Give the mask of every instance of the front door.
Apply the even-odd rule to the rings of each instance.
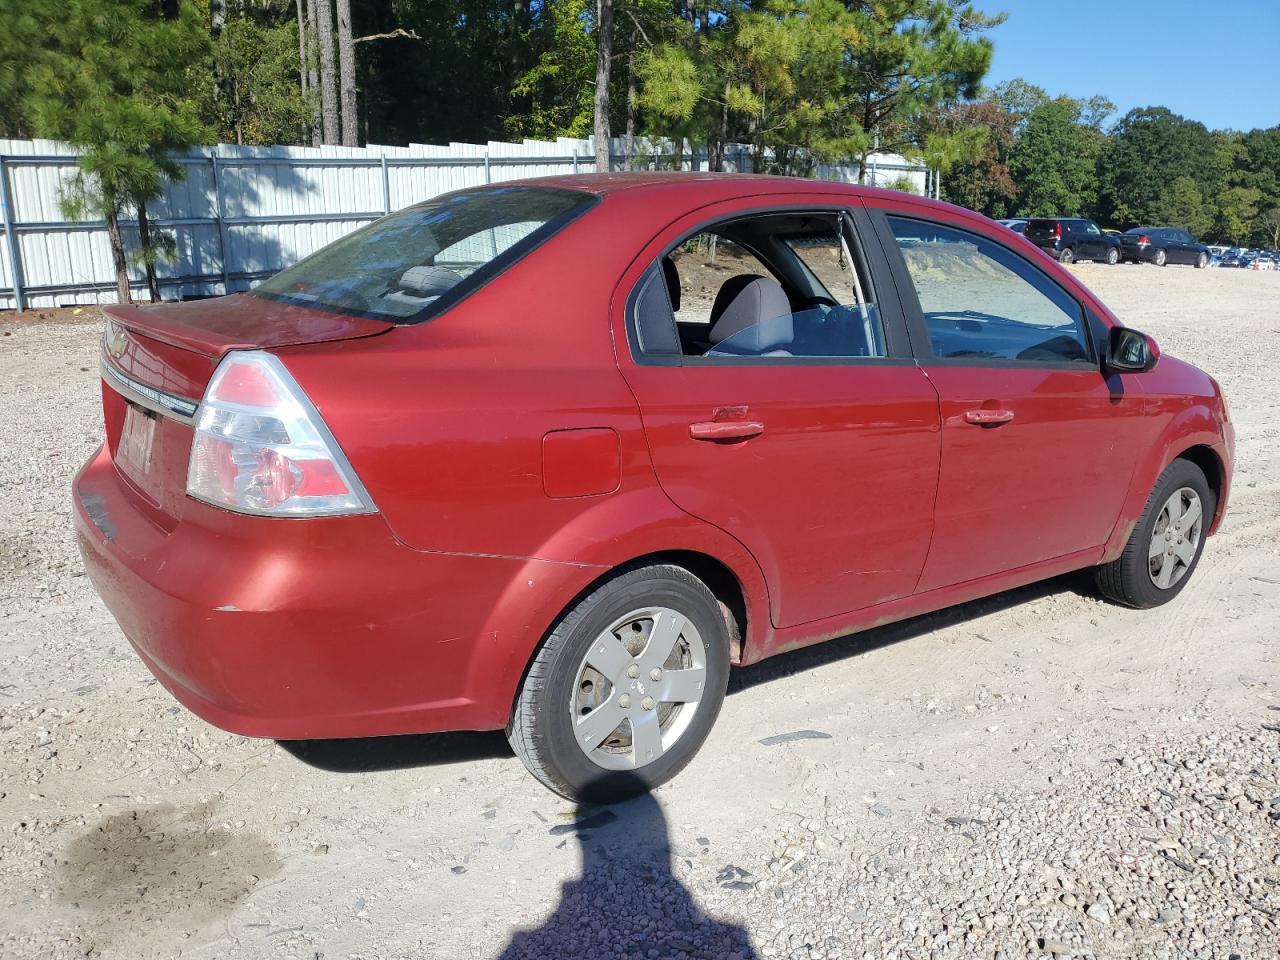
[[[920,308],[906,307],[920,331],[922,367],[939,393],[943,428],[943,452],[933,543],[918,589],[923,592],[1095,548],[1104,544],[1117,520],[1141,445],[1143,400],[1121,376],[1104,377],[1096,358],[1082,305],[1037,266],[989,238],[928,220],[889,215],[886,223],[905,263]]]
[[[911,594],[928,553],[941,443],[937,394],[909,354],[895,290],[874,285],[870,257],[884,269],[884,254],[875,243],[860,246],[849,215],[808,198],[799,204],[759,210],[760,199],[726,204],[672,224],[644,253],[618,289],[615,323],[630,326],[627,337],[617,337],[620,368],[637,397],[658,480],[678,507],[731,533],[754,555],[766,577],[774,625],[785,628]]]

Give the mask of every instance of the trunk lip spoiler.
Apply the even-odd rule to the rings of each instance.
[[[101,358],[100,365],[104,382],[127,399],[146,409],[186,424],[192,424],[199,407],[199,402],[149,386],[128,376],[109,363],[105,358]]]

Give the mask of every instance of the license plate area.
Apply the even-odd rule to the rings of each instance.
[[[143,489],[149,491],[154,453],[157,414],[128,402],[122,430],[116,450],[115,462],[118,468]]]

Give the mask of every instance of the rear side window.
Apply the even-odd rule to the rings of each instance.
[[[979,235],[928,222],[894,217],[888,218],[917,293],[934,356],[943,359],[989,360],[1034,363],[1092,362],[1081,305],[1051,279],[1011,251]]]
[[[878,359],[887,355],[885,334],[860,246],[841,212],[786,211],[725,221],[686,238],[653,264],[631,300],[631,322],[638,354],[660,361],[748,364],[762,360]]]
[[[447,195],[400,210],[344,237],[262,283],[253,293],[267,298],[406,323],[422,321],[442,312],[519,259],[595,203],[594,195],[572,190],[534,187],[495,187]]]

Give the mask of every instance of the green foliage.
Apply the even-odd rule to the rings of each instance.
[[[26,79],[39,52],[42,37],[40,19],[33,10],[29,0],[0,0],[0,100],[0,137],[23,138],[32,134],[22,101],[26,92]]]
[[[883,186],[889,189],[916,195],[920,192],[914,180],[906,175],[900,175]]]
[[[1220,181],[1220,171],[1215,168],[1215,139],[1202,124],[1181,117],[1162,107],[1134,109],[1117,122],[1110,135],[1100,169],[1100,205],[1103,215],[1112,222],[1126,224],[1164,224],[1173,213],[1170,187],[1182,177],[1190,178],[1203,191],[1215,192]]]
[[[81,149],[77,173],[66,184],[62,203],[68,216],[100,216],[107,219],[121,300],[129,298],[126,258],[117,220],[128,205],[134,208],[140,221],[137,259],[145,266],[153,297],[157,295],[154,264],[171,247],[167,237],[146,230],[146,204],[160,195],[167,180],[181,178],[183,169],[172,157],[208,137],[191,96],[193,67],[202,64],[208,53],[208,35],[199,13],[192,3],[179,5],[172,19],[160,15],[151,0],[51,0],[35,16],[39,44],[27,70],[22,99],[24,112],[37,136],[65,141]]]
[[[528,110],[507,117],[505,124],[511,136],[551,139],[560,136],[586,138],[592,133],[594,80],[596,65],[596,45],[592,30],[595,5],[584,0],[546,0],[542,9],[539,40],[543,47],[534,66],[517,78],[513,87],[515,95],[528,101]]]
[[[208,139],[190,95],[190,66],[201,63],[208,50],[208,34],[193,5],[181,5],[176,20],[159,19],[150,0],[51,0],[39,15],[44,46],[32,69],[24,106],[38,136],[65,141],[82,149],[80,171],[84,176],[72,205],[88,205],[101,211],[118,210],[127,203],[151,200],[159,195],[166,179],[183,175],[171,154]]]
[[[211,70],[203,71],[199,113],[208,125],[217,131],[218,139],[238,143],[264,145],[307,142],[310,133],[312,106],[301,90],[298,24],[292,13],[293,4],[277,0],[259,4],[233,5],[219,34],[212,42]]]
[[[1018,216],[1081,215],[1090,209],[1096,192],[1096,160],[1102,148],[1102,135],[1082,122],[1082,104],[1070,98],[1060,97],[1037,106],[1027,117],[1023,131],[1010,153],[1008,170],[1019,186]]]

